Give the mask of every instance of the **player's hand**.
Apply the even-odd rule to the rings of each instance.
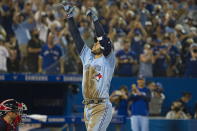
[[[97,21],[98,19],[97,13],[91,8],[89,9],[88,10],[86,13],[87,16],[92,17],[90,18],[94,21]]]
[[[66,11],[67,18],[73,17],[74,16],[73,11],[74,13],[74,7],[73,7],[70,5],[65,5],[64,7],[65,13]]]
[[[132,86],[132,93],[138,95],[142,95],[142,93],[138,90],[136,86]]]

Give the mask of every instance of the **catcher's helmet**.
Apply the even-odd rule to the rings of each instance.
[[[22,116],[23,111],[27,110],[27,108],[25,104],[24,103],[20,103],[13,99],[10,99],[6,100],[1,103],[0,104],[0,116],[7,114],[9,112],[18,112],[20,116],[21,114]]]

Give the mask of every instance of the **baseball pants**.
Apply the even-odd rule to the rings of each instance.
[[[112,117],[112,105],[108,99],[105,103],[95,104],[91,104],[85,105],[84,112],[84,119],[87,131],[106,131],[106,130],[108,126],[111,121]]]
[[[149,131],[149,121],[148,117],[145,116],[135,115],[131,117],[131,127],[132,131]]]

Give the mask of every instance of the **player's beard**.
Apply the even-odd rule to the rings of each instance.
[[[97,49],[95,50],[91,50],[91,53],[95,54],[93,55],[98,55],[102,54],[102,50],[101,49]]]

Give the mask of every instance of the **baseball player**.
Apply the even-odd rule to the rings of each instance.
[[[21,118],[23,114],[23,111],[28,109],[24,103],[20,103],[13,99],[9,99],[7,100],[6,100],[1,103],[0,104],[0,131],[16,131],[18,127],[18,126],[21,122]]]
[[[91,50],[84,42],[81,37],[77,27],[74,21],[73,14],[74,7],[68,5],[64,7],[67,15],[67,19],[69,26],[69,30],[73,38],[80,56],[83,66],[83,72],[82,89],[84,101],[82,102],[85,104],[84,113],[84,119],[86,127],[88,131],[105,131],[109,124],[112,118],[112,105],[109,99],[109,92],[110,84],[113,74],[115,66],[115,57],[111,41],[106,35],[101,25],[98,20],[98,18],[93,10],[88,10],[87,14],[93,21],[95,28],[96,36],[96,40]]]

